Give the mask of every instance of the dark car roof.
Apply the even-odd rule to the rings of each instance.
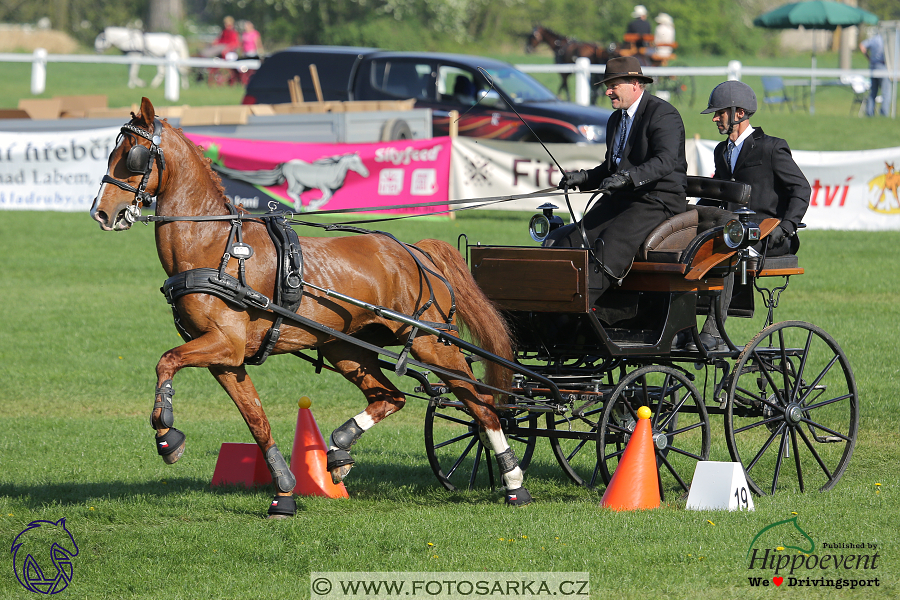
[[[397,51],[378,51],[367,56],[367,58],[398,58],[431,59],[446,62],[456,62],[474,68],[479,66],[488,67],[505,67],[512,66],[508,62],[481,56],[461,54],[429,52]]]

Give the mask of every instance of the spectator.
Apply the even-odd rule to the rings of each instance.
[[[871,71],[886,69],[884,42],[879,32],[873,28],[870,32],[869,38],[859,44],[859,49],[867,56]],[[877,78],[873,75],[871,79],[871,87],[869,97],[866,104],[866,116],[874,116],[877,96],[882,95],[881,112],[882,116],[889,116],[888,101],[890,94],[890,80],[886,78]]]
[[[252,22],[248,21],[244,21],[242,27],[241,41],[242,47],[242,53],[245,58],[259,58],[265,55],[260,34],[255,28]]]
[[[654,55],[664,60],[671,56],[675,39],[675,31],[672,17],[666,13],[661,13],[655,18],[656,24],[654,43],[656,47]]]
[[[234,18],[230,16],[226,16],[223,20],[224,27],[220,35],[214,43],[223,58],[229,58],[228,53],[236,53],[241,43],[238,33],[234,27],[235,23]]]

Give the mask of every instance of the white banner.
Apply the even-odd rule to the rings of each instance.
[[[794,151],[794,158],[812,186],[811,204],[803,221],[809,228],[822,229],[867,230],[900,229],[900,173],[893,167],[900,164],[900,148],[847,152],[824,152]],[[541,145],[460,137],[454,140],[450,187],[451,199],[461,199],[533,193],[557,185],[560,171]],[[588,169],[597,165],[603,156],[604,146],[561,144],[548,144],[548,149],[565,170]],[[718,141],[688,139],[686,143],[689,175],[711,176],[714,172],[713,149]],[[533,210],[546,201],[551,201],[565,211],[565,203],[561,196],[507,202],[488,207],[506,210]],[[590,194],[570,194],[575,211],[580,215]]]
[[[106,172],[108,157],[114,147],[119,127],[75,131],[14,133],[0,132],[0,209],[25,210],[88,211],[100,187],[101,179]]]

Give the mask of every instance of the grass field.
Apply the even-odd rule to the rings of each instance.
[[[152,228],[139,226],[120,234],[102,233],[86,214],[3,212],[0,223],[5,259],[2,278],[6,301],[0,317],[0,539],[8,543],[33,520],[65,520],[80,549],[66,598],[306,598],[312,571],[589,571],[592,598],[768,598],[775,590],[749,586],[748,577],[773,574],[748,568],[747,547],[762,528],[793,516],[816,543],[877,543],[880,558],[875,571],[809,572],[808,576],[879,578],[880,587],[865,590],[793,588],[779,592],[805,598],[897,597],[900,593],[897,496],[900,418],[896,409],[898,293],[896,248],[900,232],[804,231],[801,261],[808,274],[793,279],[777,313],[778,320],[807,319],[831,333],[850,358],[861,396],[861,423],[856,450],[847,473],[832,492],[785,492],[755,499],[755,513],[686,512],[684,499],[671,494],[660,510],[619,515],[599,508],[599,493],[569,484],[541,439],[526,480],[536,502],[522,510],[506,509],[498,492],[445,492],[429,469],[423,442],[424,400],[410,399],[406,409],[366,434],[354,449],[358,464],[347,479],[350,500],[299,498],[296,518],[274,522],[263,519],[272,491],[209,487],[220,443],[253,441],[238,412],[206,371],[186,369],[175,378],[175,424],[188,435],[185,456],[171,467],[156,456],[147,419],[153,396],[155,363],[164,351],[180,343],[159,287],[165,278],[155,254]],[[325,435],[363,407],[359,392],[334,374],[315,375],[309,364],[280,355],[251,370],[280,448],[289,457],[300,395],[312,397],[314,414]],[[455,243],[458,233],[468,233],[471,242],[528,244],[525,214],[462,214],[456,221],[418,219],[383,226],[406,241],[435,236]],[[0,561],[0,598],[33,598],[14,578],[11,553]],[[761,326],[759,315],[751,320],[733,319],[732,337],[747,341]],[[713,460],[728,460],[720,416],[712,420]]]

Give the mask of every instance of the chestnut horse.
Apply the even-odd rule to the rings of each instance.
[[[411,324],[383,318],[374,312],[324,293],[333,289],[351,298],[435,324],[445,324],[445,336],[455,335],[457,315],[485,350],[511,361],[512,345],[506,323],[473,281],[459,252],[446,242],[425,239],[412,248],[399,243],[390,236],[374,234],[346,237],[301,238],[303,293],[297,315],[338,332],[332,335],[298,321],[284,323],[272,353],[281,354],[316,348],[344,377],[359,387],[369,405],[331,434],[327,468],[337,484],[354,465],[348,449],[363,432],[404,406],[405,397],[380,369],[377,348],[410,343],[413,359],[431,366],[481,425],[501,467],[509,505],[523,505],[530,501],[518,463],[501,430],[491,393],[477,384],[461,350],[420,329],[411,335]],[[136,219],[154,220],[158,256],[169,277],[202,267],[207,274],[227,261],[227,273],[271,299],[276,289],[276,251],[263,223],[229,204],[219,179],[200,150],[177,129],[156,118],[153,104],[143,97],[139,112],[133,113],[110,156],[108,171],[90,213],[104,231],[126,231]],[[190,341],[164,353],[156,366],[157,388],[150,424],[156,431],[157,450],[167,463],[174,463],[183,453],[184,435],[172,426],[172,378],[184,367],[206,367],[236,404],[267,460],[277,491],[268,515],[276,517],[294,515],[294,479],[275,443],[260,398],[245,368],[245,360],[257,353],[276,316],[253,306],[241,309],[209,293],[188,293],[173,301],[177,324]],[[233,236],[230,214],[240,214],[243,244],[253,248],[244,274],[223,254]],[[502,364],[486,362],[485,384],[495,390],[508,388],[509,374]],[[139,202],[156,196],[156,217],[140,217]],[[348,335],[364,343],[358,346]]]

